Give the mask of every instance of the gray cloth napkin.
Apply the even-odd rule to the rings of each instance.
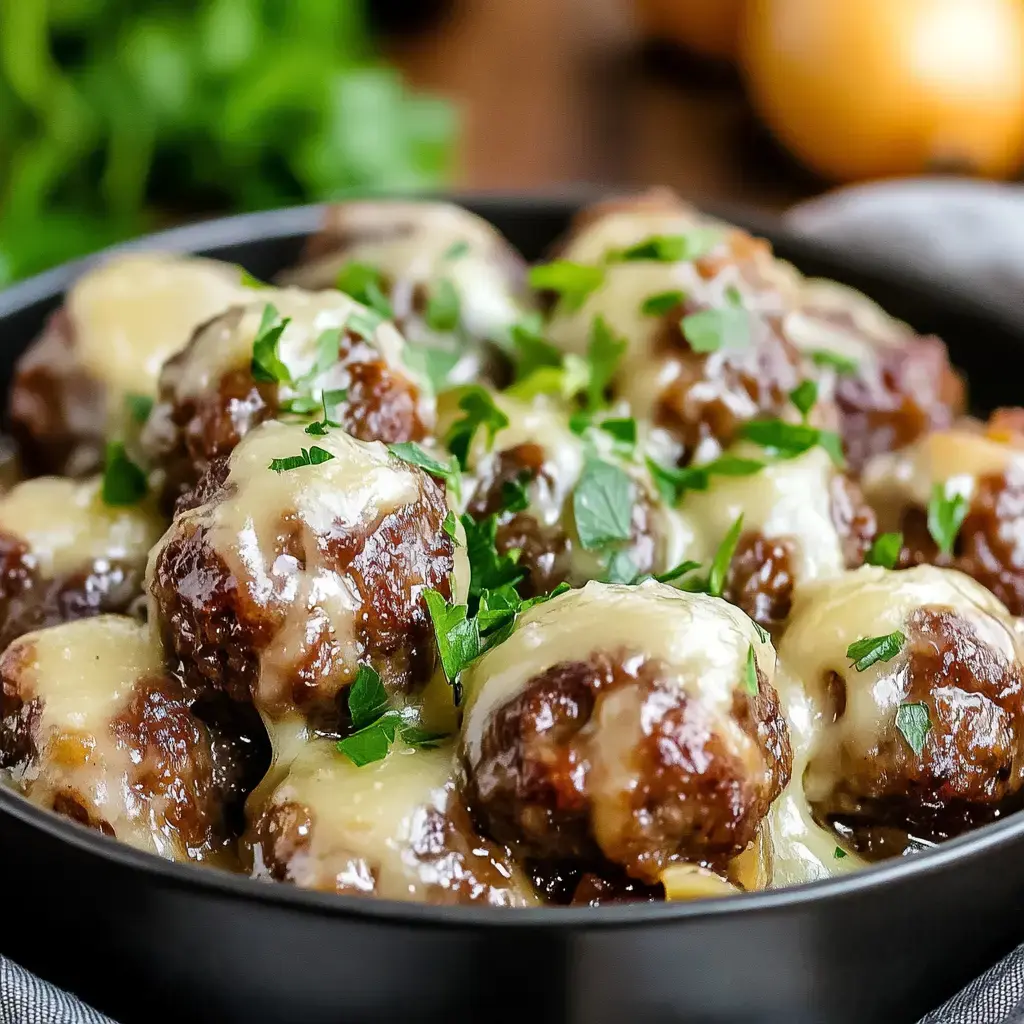
[[[968,288],[1002,310],[1024,316],[1024,187],[935,179],[884,183],[842,190],[793,209],[786,217],[787,228],[810,237],[844,245],[851,251],[882,256],[894,263],[910,264],[952,288]],[[1024,949],[1023,945],[940,1008],[927,1015],[919,1024],[1024,1024]],[[111,1020],[0,956],[0,1024],[113,1024]]]

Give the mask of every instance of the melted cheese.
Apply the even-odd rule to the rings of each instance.
[[[955,429],[927,434],[916,443],[902,450],[877,456],[868,463],[863,472],[862,485],[865,496],[879,514],[880,526],[884,529],[895,529],[899,524],[900,512],[909,505],[927,507],[935,484],[944,484],[947,496],[959,494],[970,500],[973,496],[980,476],[1005,474],[1009,472],[1024,473],[1024,451],[993,439],[978,431]]]
[[[444,815],[454,788],[452,746],[431,750],[410,748],[398,741],[384,759],[358,768],[337,752],[332,742],[316,741],[307,744],[295,758],[288,774],[272,795],[271,804],[295,802],[311,810],[313,820],[310,849],[294,857],[290,865],[292,880],[301,887],[323,887],[328,878],[339,886],[374,891],[379,897],[409,901],[424,901],[450,881],[453,867],[449,857],[431,849],[432,856],[424,856],[432,816]],[[532,905],[537,902],[524,879],[516,873],[501,896],[495,891],[495,901],[501,905]]]
[[[160,536],[162,524],[154,511],[147,506],[113,507],[103,503],[101,495],[102,481],[98,478],[79,482],[63,478],[43,477],[19,483],[0,498],[0,531],[18,537],[28,545],[31,559],[41,575],[47,578],[81,570],[98,561],[143,563],[148,551]]]
[[[138,766],[126,745],[112,734],[111,721],[129,705],[138,681],[164,674],[161,649],[147,627],[128,617],[110,615],[80,620],[22,636],[9,647],[4,659],[23,659],[20,682],[25,697],[39,699],[41,710],[35,739],[40,755],[27,771],[11,780],[34,802],[50,807],[56,795],[70,791],[95,819],[108,823],[120,841],[170,859],[189,858],[166,821],[166,799],[142,795],[134,782]]]
[[[357,627],[364,601],[351,579],[337,571],[325,552],[325,538],[359,532],[383,516],[420,499],[422,473],[391,455],[381,442],[360,442],[339,429],[318,437],[307,436],[302,425],[266,422],[249,433],[232,452],[227,483],[230,496],[182,514],[149,559],[150,580],[163,543],[171,534],[193,523],[207,531],[209,541],[225,562],[238,584],[260,606],[280,602],[287,612],[274,641],[261,650],[260,693],[266,695],[283,692],[295,666],[326,628],[334,640],[336,666],[353,675],[362,652]],[[332,455],[329,461],[278,473],[269,469],[272,459],[295,455],[314,444]],[[285,517],[299,532],[304,561],[276,553]],[[464,544],[455,546],[456,595],[461,598],[468,584],[468,563]]]
[[[898,657],[888,662],[880,661],[861,672],[852,669],[846,651],[854,641],[906,630],[909,617],[920,607],[950,609],[971,624],[983,642],[1008,660],[1021,659],[1020,643],[1006,609],[984,588],[959,572],[923,566],[898,573],[869,566],[836,578],[806,586],[798,594],[779,649],[780,671],[777,684],[789,725],[794,755],[793,781],[774,807],[769,821],[775,852],[775,885],[787,885],[836,874],[859,866],[859,857],[835,858],[836,836],[813,823],[807,802],[831,783],[839,769],[841,749],[870,750],[889,727],[906,692],[905,662]],[[846,685],[846,708],[838,722],[831,723],[826,684],[829,672],[840,674]]]
[[[561,662],[585,660],[596,652],[625,652],[627,657],[658,660],[663,666],[663,683],[696,698],[734,750],[753,758],[752,742],[731,716],[734,694],[743,679],[750,646],[754,648],[759,666],[770,684],[775,674],[775,654],[770,642],[763,641],[745,614],[723,601],[703,595],[686,594],[650,580],[636,587],[592,583],[535,607],[524,614],[511,637],[476,661],[463,675],[466,694],[462,738],[471,762],[479,759],[481,739],[492,714],[522,693],[534,677]],[[630,736],[625,736],[622,747],[631,749]],[[629,701],[629,691],[624,689],[622,700]],[[615,717],[615,708],[606,709],[609,716]],[[617,793],[630,788],[618,785]]]
[[[253,293],[241,285],[239,268],[207,259],[153,253],[125,255],[109,261],[80,278],[66,296],[66,306],[75,330],[76,352],[89,374],[107,384],[111,409],[120,409],[127,392],[155,396],[158,375],[164,362],[186,345],[195,327],[236,302],[248,301]]]
[[[845,569],[842,544],[831,515],[830,484],[837,473],[827,453],[818,446],[797,458],[770,463],[758,473],[744,477],[712,476],[709,491],[686,493],[682,503],[682,513],[693,526],[695,539],[686,556],[707,563],[738,516],[743,513],[743,532],[758,531],[768,538],[793,538],[797,558],[792,568],[798,583],[836,575]],[[763,451],[738,450],[733,454],[763,459]]]
[[[313,289],[334,287],[339,272],[348,262],[361,262],[380,269],[393,283],[390,298],[395,314],[404,324],[411,342],[430,341],[434,335],[419,318],[410,317],[417,306],[417,293],[423,289],[429,290],[441,280],[450,280],[459,296],[461,326],[472,337],[501,339],[525,311],[512,280],[518,259],[502,236],[486,221],[453,204],[439,203],[369,201],[341,204],[330,209],[326,230],[340,235],[341,248],[307,264],[284,279]],[[455,259],[447,255],[454,245],[465,245],[466,251]]]

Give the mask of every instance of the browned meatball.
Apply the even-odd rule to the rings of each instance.
[[[254,820],[246,839],[256,876],[315,890],[441,904],[478,903],[502,906],[525,906],[537,902],[528,882],[515,867],[507,851],[477,835],[454,790],[451,746],[433,750],[413,750],[399,743],[383,760],[357,768],[327,743],[308,744],[267,799],[253,810]]]
[[[875,459],[865,469],[864,486],[886,529],[902,531],[903,543],[898,566],[902,568],[926,563],[959,569],[982,583],[1016,615],[1024,615],[1024,434],[1019,434],[1012,410],[1002,410],[984,427],[966,423],[953,430],[929,434],[907,450]],[[946,502],[962,501],[963,523],[947,537],[931,535],[928,508],[936,503],[935,489],[946,495]],[[948,541],[944,549],[937,540]]]
[[[391,690],[403,690],[430,677],[435,657],[432,628],[422,593],[428,587],[452,598],[452,573],[465,580],[464,551],[442,527],[449,512],[442,484],[390,454],[382,444],[359,441],[337,429],[312,439],[301,427],[271,422],[248,433],[225,464],[214,463],[194,499],[184,502],[169,530],[151,556],[148,580],[152,619],[180,663],[186,682],[197,690],[223,690],[236,700],[254,700],[262,713],[275,718],[297,709],[337,729],[336,697],[354,678],[361,663],[373,664]],[[275,472],[270,462],[315,449],[317,461]]]
[[[800,594],[779,649],[780,657],[798,677],[820,717],[801,714],[801,722],[818,722],[818,732],[808,739],[803,783],[808,801],[818,820],[844,829],[870,854],[879,855],[877,829],[893,831],[932,842],[957,834],[1016,806],[1024,789],[1024,650],[1007,610],[978,585],[958,573],[926,566],[902,572],[866,568],[833,582],[812,585]]]
[[[653,885],[672,862],[691,861],[722,869],[754,840],[758,825],[789,778],[791,758],[788,734],[771,681],[775,661],[747,618],[720,599],[682,593],[653,582],[630,588],[591,583],[529,611],[511,638],[478,661],[466,676],[467,701],[462,736],[466,800],[487,834],[535,859],[587,864],[609,862],[637,880]]]
[[[251,429],[263,421],[290,414],[309,420],[322,418],[321,397],[326,391],[335,397],[328,416],[357,438],[391,443],[423,439],[433,425],[433,403],[403,361],[405,344],[391,324],[375,323],[370,312],[341,293],[262,289],[248,305],[234,307],[200,327],[180,354],[167,362],[160,377],[158,398],[142,439],[149,458],[166,473],[165,495],[169,504],[191,488],[214,459],[226,456]],[[277,326],[287,322],[270,357],[263,346],[254,369],[255,343],[263,335],[268,307]]]
[[[0,650],[20,635],[47,626],[109,612],[127,612],[137,606],[142,593],[147,551],[161,534],[164,525],[148,506],[111,507],[103,504],[99,479],[76,481],[49,477],[23,481],[0,498]]]
[[[417,356],[433,363],[447,382],[456,384],[484,380],[500,385],[507,376],[507,361],[502,352],[512,325],[532,307],[523,259],[492,225],[467,211],[448,203],[378,200],[341,203],[327,208],[322,230],[309,241],[299,267],[282,275],[283,281],[308,288],[341,288],[357,299],[389,310]],[[451,316],[438,315],[438,300],[446,297]]]
[[[947,349],[939,337],[918,335],[906,325],[895,321],[858,292],[828,282],[808,281],[794,311],[786,320],[785,329],[791,340],[817,364],[838,355],[840,370],[834,377],[834,398],[839,414],[839,427],[849,463],[858,472],[871,457],[908,445],[930,430],[948,428],[965,409],[965,388],[962,380],[950,364]],[[817,372],[812,364],[807,372]]]
[[[629,347],[612,387],[613,395],[628,400],[635,414],[655,421],[676,435],[684,462],[731,444],[744,421],[792,414],[788,395],[804,377],[801,355],[781,330],[795,276],[774,262],[769,245],[731,227],[703,218],[669,193],[659,192],[630,201],[619,201],[585,213],[558,255],[567,260],[601,266],[601,282],[581,304],[558,304],[549,323],[550,339],[565,351],[583,354],[589,344],[595,319],[601,316],[615,334],[627,340]],[[660,239],[684,243],[678,252],[655,251]],[[816,416],[826,419],[835,415],[823,398]],[[644,305],[655,297],[663,302],[653,310]]]
[[[152,398],[156,391],[156,379],[162,363],[185,344],[195,326],[235,302],[248,300],[237,267],[208,260],[153,254],[124,255],[84,274],[69,290],[61,307],[51,316],[43,332],[18,361],[9,407],[11,424],[29,472],[80,475],[94,471],[102,462],[105,438],[123,423],[127,395]]]
[[[237,747],[212,732],[190,710],[179,683],[165,672],[160,655],[145,626],[120,616],[102,616],[25,635],[9,647],[0,659],[0,766],[9,782],[31,801],[132,845],[172,859],[222,861],[229,855],[231,834],[225,811],[240,772]]]

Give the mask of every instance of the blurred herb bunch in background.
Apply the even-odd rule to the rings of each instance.
[[[439,98],[409,94],[396,71],[375,59],[362,0],[0,0],[0,284],[126,237],[182,220],[229,210],[250,210],[359,192],[424,189],[443,183],[449,171],[458,126],[453,109]]]

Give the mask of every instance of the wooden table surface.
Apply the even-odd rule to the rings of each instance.
[[[736,77],[727,70],[699,67],[677,54],[651,52],[638,37],[626,0],[455,0],[452,11],[432,30],[388,44],[388,53],[415,86],[435,91],[455,101],[462,111],[464,136],[457,183],[473,189],[533,189],[581,183],[615,187],[669,184],[694,201],[742,202],[775,211],[823,191],[827,186],[793,165],[757,130]]]

